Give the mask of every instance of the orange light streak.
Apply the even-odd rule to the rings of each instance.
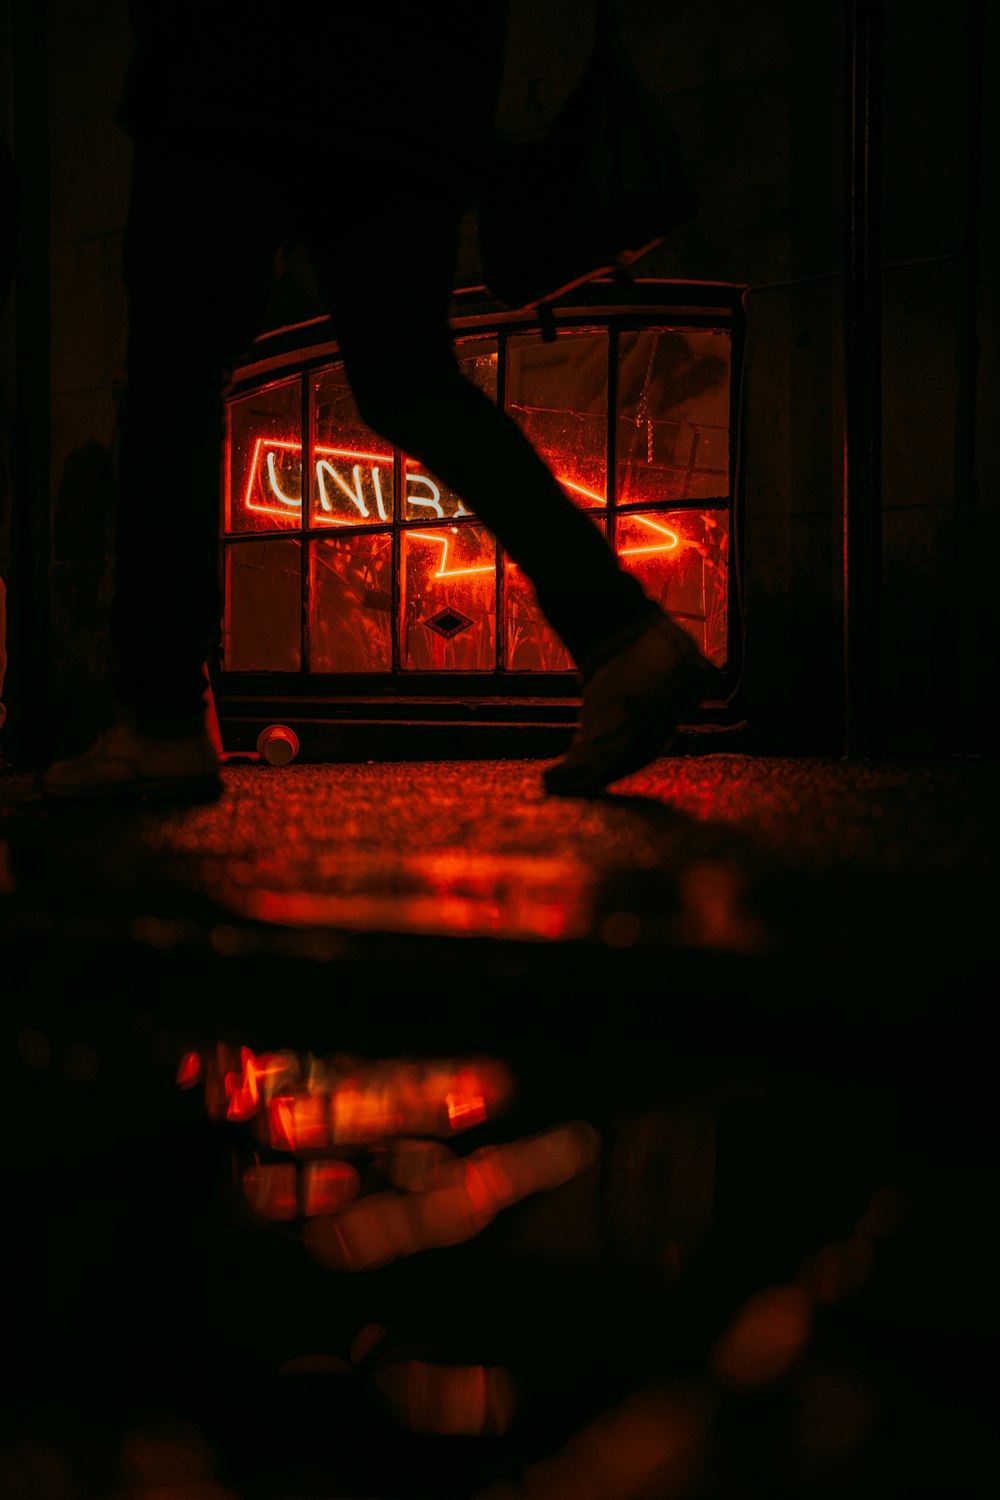
[[[297,1144],[296,1140],[293,1095],[282,1094],[274,1096],[269,1102],[267,1108],[267,1121],[269,1141],[273,1148],[294,1151]]]
[[[655,531],[664,535],[671,539],[666,543],[653,546],[627,548],[620,551],[620,556],[656,553],[674,549],[680,544],[677,534],[665,527],[643,517],[637,515],[636,520]]]
[[[450,539],[423,532],[412,532],[411,536],[415,539],[419,538],[439,543],[443,549],[440,569],[432,576],[439,578],[458,576],[479,573],[495,573],[495,564],[478,567],[459,569],[448,569],[446,565],[450,543]]]
[[[257,1110],[260,1100],[255,1064],[256,1060],[251,1050],[244,1047],[241,1051],[241,1072],[229,1072],[225,1074],[224,1085],[227,1102],[226,1109],[227,1118],[238,1121],[249,1119]]]
[[[469,1096],[460,1094],[448,1093],[445,1100],[447,1107],[449,1123],[453,1129],[463,1129],[483,1121],[487,1116],[486,1102],[482,1095]]]
[[[191,1088],[200,1081],[202,1074],[202,1063],[198,1052],[190,1051],[183,1058],[179,1067],[176,1082],[182,1088]]]
[[[563,478],[558,481],[566,488],[571,489],[585,496],[594,500],[602,505],[606,505],[606,497],[598,493],[592,491],[576,483]]]

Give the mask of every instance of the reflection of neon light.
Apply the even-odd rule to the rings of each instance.
[[[481,1122],[487,1118],[486,1104],[482,1095],[465,1096],[449,1092],[445,1097],[447,1108],[449,1123],[453,1129],[461,1129]]]
[[[427,533],[414,531],[410,533],[412,539],[420,539],[433,541],[439,543],[442,547],[441,568],[432,576],[439,578],[476,573],[495,572],[495,564],[479,567],[459,569],[448,569],[446,565],[450,543],[450,539]]]
[[[657,553],[675,549],[679,544],[679,540],[676,534],[667,528],[643,517],[637,515],[634,519],[669,538],[668,543],[651,546],[620,549],[619,556]]]

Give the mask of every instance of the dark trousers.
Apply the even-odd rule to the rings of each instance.
[[[583,670],[614,640],[629,637],[653,608],[636,580],[621,569],[601,534],[575,506],[513,421],[460,374],[448,324],[461,205],[411,184],[396,189],[331,152],[317,152],[307,179],[269,150],[199,151],[197,146],[144,140],[137,142],[124,259],[128,306],[127,383],[120,424],[115,596],[111,619],[119,698],[146,733],[185,734],[202,722],[205,660],[212,660],[219,633],[219,495],[223,429],[223,392],[233,367],[257,334],[272,286],[275,252],[292,237],[304,241],[331,315],[350,384],[363,419],[461,496],[533,582],[542,610]]]

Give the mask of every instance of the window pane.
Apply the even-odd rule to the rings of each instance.
[[[498,359],[496,338],[459,339],[455,346],[455,353],[462,375],[480,389],[495,402],[497,394],[497,373]]]
[[[401,538],[401,665],[408,670],[492,671],[495,667],[496,592],[495,587],[495,543],[484,527],[468,525],[404,531]]]
[[[392,670],[391,602],[392,556],[391,534],[381,533],[326,538],[313,544],[311,551],[310,642],[310,667],[316,672],[371,672]]]
[[[716,667],[724,666],[728,656],[728,509],[720,508],[709,510],[662,510],[643,514],[623,513],[617,518],[617,550],[625,566],[639,578],[648,594],[660,603],[695,640],[703,653]]]
[[[301,387],[298,378],[245,396],[228,404],[228,434],[225,485],[225,530],[231,533],[257,532],[299,528],[301,515]]]
[[[407,458],[405,464],[406,481],[403,509],[404,519],[420,521],[469,517],[475,515],[459,495],[435,477],[429,474],[418,460]],[[497,347],[495,339],[476,339],[456,345],[456,356],[462,375],[495,402],[497,383]]]
[[[297,539],[271,540],[230,545],[226,550],[226,601],[223,655],[226,671],[298,671],[301,663],[301,611],[300,544]]]
[[[408,520],[452,519],[472,516],[473,512],[467,507],[457,494],[448,487],[428,474],[417,460],[407,458],[405,462],[406,482],[404,517]]]
[[[584,508],[606,505],[607,400],[608,337],[604,332],[559,333],[554,342],[546,343],[537,335],[512,338],[507,345],[507,409],[563,484],[571,498]]]
[[[617,447],[618,499],[621,504],[724,497],[729,494],[729,395],[731,340],[726,332],[687,329],[623,332],[619,338]]]
[[[309,524],[315,526],[338,526],[379,525],[393,518],[393,462],[391,445],[362,422],[342,366],[317,374],[313,384],[313,410],[312,489]]]

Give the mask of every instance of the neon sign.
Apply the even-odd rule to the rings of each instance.
[[[349,526],[391,521],[392,455],[315,445],[314,485],[318,504],[315,524]],[[248,482],[243,504],[246,510],[289,518],[301,514],[302,496],[289,493],[281,475],[282,459],[294,458],[301,462],[301,445],[297,442],[258,438],[255,443]],[[447,516],[439,485],[428,475],[413,470],[408,459],[405,480],[405,503],[408,511],[415,506],[439,519],[471,518],[473,514],[459,498],[453,511]],[[604,495],[562,477],[561,485],[602,507],[606,503]],[[661,551],[677,545],[675,536],[673,541],[652,548],[632,550]],[[383,482],[383,472],[387,467],[389,474]]]
[[[392,518],[392,457],[385,454],[315,445],[315,491],[318,503],[314,524],[336,526],[388,523]],[[244,504],[245,509],[288,518],[301,515],[302,495],[287,492],[280,472],[281,458],[301,459],[301,445],[297,442],[256,438]],[[413,471],[408,460],[405,478],[405,505],[429,511],[439,520],[473,516],[460,499],[450,517],[446,516],[439,485],[426,474]],[[633,519],[657,535],[649,544],[618,549],[621,557],[658,554],[674,550],[681,544],[677,532],[645,516],[633,515]],[[414,532],[410,535],[438,544],[442,549],[439,569],[433,576],[441,578],[496,571],[494,564],[465,568],[448,568],[449,538],[425,532]],[[604,496],[564,477],[559,482],[565,487],[603,506]],[[390,471],[384,484],[382,478],[385,467]]]
[[[392,456],[356,450],[346,450],[316,445],[315,482],[319,511],[316,520],[319,524],[350,526],[367,520],[387,522],[391,519],[391,477],[388,486],[389,511],[383,487],[381,469],[384,464],[392,471]],[[279,456],[297,456],[301,461],[301,445],[294,442],[257,438],[244,503],[245,510],[287,517],[301,515],[302,496],[288,493],[279,478]],[[423,476],[412,476],[427,484],[437,493],[437,486]],[[338,507],[347,514],[334,514]]]
[[[623,556],[656,553],[673,550],[679,545],[679,539],[676,533],[668,528],[642,516],[637,516],[633,518],[655,532],[660,533],[669,540],[655,545],[640,547],[621,548],[618,555]]]
[[[414,531],[409,534],[411,539],[429,541],[441,544],[442,552],[439,569],[433,576],[438,579],[446,577],[461,576],[476,573],[495,573],[495,564],[465,568],[448,568],[447,563],[450,539],[421,531]]]
[[[355,526],[367,521],[375,523],[391,521],[393,460],[390,455],[315,445],[315,492],[318,503],[315,524]],[[243,503],[245,510],[286,517],[301,515],[302,495],[289,493],[280,472],[282,459],[301,458],[300,443],[258,438],[255,444],[248,483]],[[406,504],[431,511],[437,519],[447,519],[439,485],[426,474],[410,471],[406,473]],[[471,513],[459,499],[453,517],[471,517]],[[386,468],[389,476],[382,480]]]

